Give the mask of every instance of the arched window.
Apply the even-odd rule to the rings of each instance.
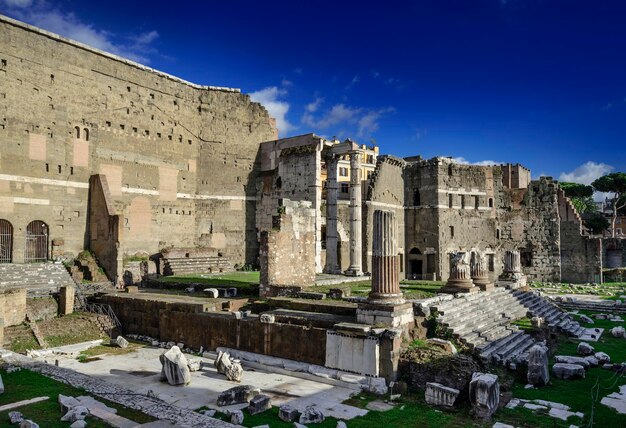
[[[48,252],[49,230],[47,224],[39,220],[35,220],[28,224],[26,231],[24,254],[24,260],[26,263],[31,262],[42,262],[48,260]]]
[[[84,139],[85,141],[89,141],[89,130],[86,128],[83,129],[84,135]]]
[[[75,129],[75,137],[76,139],[80,139],[80,129],[77,125],[74,129]]]
[[[0,263],[12,263],[13,233],[13,229],[12,225],[8,220],[0,219]]]

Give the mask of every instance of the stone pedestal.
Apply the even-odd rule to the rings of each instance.
[[[503,272],[499,277],[496,283],[497,286],[514,289],[523,288],[527,288],[527,279],[521,270],[521,260],[519,251],[513,250],[515,251],[506,251],[504,259],[504,268]]]
[[[67,315],[73,313],[74,309],[75,288],[71,286],[65,286],[59,288],[59,316]]]
[[[363,275],[362,266],[362,204],[361,181],[361,153],[354,152],[350,154],[350,203],[349,207],[350,215],[350,265],[345,274],[351,276],[359,276]]]
[[[450,254],[450,276],[445,286],[439,292],[452,294],[459,293],[474,293],[479,291],[480,289],[475,286],[471,278],[470,265],[470,255],[466,252],[454,252]]]
[[[488,274],[487,263],[484,254],[477,250],[471,252],[470,265],[471,278],[475,286],[479,287],[480,290],[485,291],[490,290],[494,288],[494,284],[489,279]]]
[[[409,302],[401,304],[381,304],[369,303],[359,304],[357,310],[357,322],[378,327],[399,327],[406,326],[414,322],[413,305]]]

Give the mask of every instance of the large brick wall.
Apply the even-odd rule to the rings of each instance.
[[[10,221],[14,228],[14,262],[23,261],[25,227],[31,220],[43,220],[49,227],[50,246],[53,240],[63,244],[56,252],[76,254],[88,244],[87,214],[89,179],[94,173],[105,176],[120,221],[120,253],[156,252],[162,248],[201,245],[217,248],[234,263],[254,262],[258,249],[254,225],[255,184],[259,164],[257,157],[259,142],[276,139],[276,129],[266,110],[236,90],[195,85],[0,16],[0,148],[0,217]]]

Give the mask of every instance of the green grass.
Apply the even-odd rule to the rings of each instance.
[[[258,295],[258,286],[260,273],[257,271],[238,271],[216,274],[204,274],[204,276],[197,274],[168,276],[160,278],[159,282],[169,285],[173,285],[178,284],[182,285],[191,284],[201,284],[207,287],[233,287],[238,289],[238,295]]]
[[[530,318],[526,317],[513,321],[512,325],[513,324],[519,327],[524,330],[531,330],[533,329]]]
[[[438,281],[417,281],[403,280],[400,284],[401,289],[406,297],[404,298],[415,299],[419,299],[431,297],[435,295],[440,289],[444,284],[444,282]]]
[[[518,398],[550,400],[568,405],[574,412],[579,411],[585,413],[584,425],[588,425],[591,409],[591,389],[598,382],[601,389],[595,408],[594,426],[600,427],[621,426],[626,426],[626,415],[620,415],[612,409],[599,403],[600,399],[611,393],[619,390],[619,386],[626,384],[626,377],[616,378],[614,371],[598,368],[588,368],[585,379],[567,380],[556,379],[551,372],[550,384],[541,388],[524,390],[524,378],[514,385],[513,395]],[[608,330],[617,325],[621,325],[625,323],[616,323],[606,320],[595,320],[594,324],[580,324],[586,327],[595,327],[606,328],[599,342],[591,343],[596,352],[605,352],[610,355],[613,362],[621,362],[626,360],[626,340],[612,337]],[[578,342],[563,338],[558,346],[555,355],[577,355]],[[580,311],[581,314],[590,315],[594,312],[589,311]],[[564,424],[556,426],[569,426],[569,424]],[[551,361],[549,367],[555,362]]]
[[[42,396],[49,396],[49,400],[6,411],[0,413],[0,426],[9,426],[8,412],[15,410],[21,412],[26,419],[31,419],[42,427],[51,428],[66,428],[70,426],[70,422],[60,422],[62,415],[57,399],[59,394],[72,396],[89,395],[84,390],[73,387],[28,370],[24,369],[11,373],[0,371],[5,387],[5,392],[0,395],[0,405],[3,405]],[[156,419],[142,413],[97,397],[95,398],[109,406],[117,409],[119,415],[139,423],[147,423]],[[94,418],[86,418],[89,428],[100,428],[109,427],[105,423]]]
[[[139,348],[144,347],[146,343],[139,343],[129,342],[129,346],[126,348],[121,348],[116,346],[112,346],[107,344],[103,345],[99,345],[88,349],[81,352],[79,356],[83,356],[86,358],[95,357],[105,355],[122,355],[134,352]]]

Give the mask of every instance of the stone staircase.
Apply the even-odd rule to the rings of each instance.
[[[36,297],[49,295],[50,293],[58,291],[59,287],[66,286],[72,286],[74,283],[70,275],[63,264],[49,262],[49,263],[9,264],[0,264],[0,292],[12,289],[16,289],[27,288],[29,297]]]
[[[190,257],[171,257],[163,259],[164,266],[163,271],[163,275],[180,275],[198,273],[212,273],[232,270],[232,266],[227,258],[219,256],[192,256]]]
[[[428,312],[436,315],[437,322],[456,339],[470,348],[486,363],[496,363],[507,365],[526,361],[528,349],[536,342],[533,338],[511,323],[523,317],[539,316],[543,318],[548,326],[575,337],[581,337],[587,330],[579,325],[554,304],[534,293],[497,287],[492,290],[469,295],[441,296],[420,304],[422,312],[426,304]]]

